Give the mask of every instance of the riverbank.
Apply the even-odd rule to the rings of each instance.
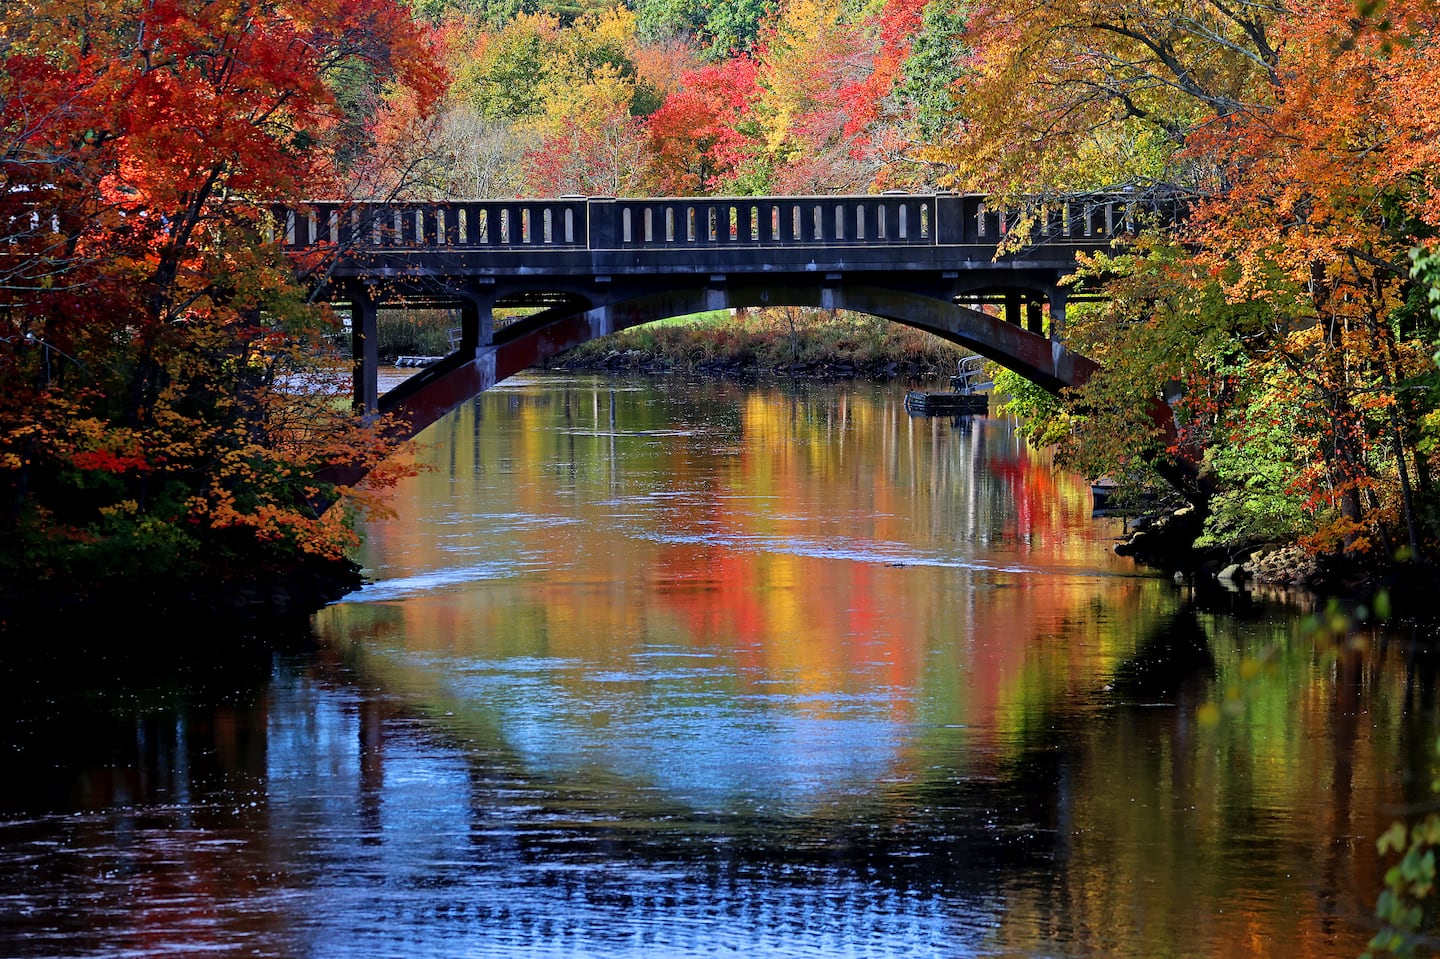
[[[616,374],[663,375],[676,372],[692,372],[723,377],[774,375],[830,379],[857,378],[943,384],[967,351],[931,335],[878,318],[853,314],[786,308],[776,310],[713,314],[691,320],[637,327],[577,347],[548,362],[548,368]]]
[[[158,622],[223,622],[237,628],[302,618],[363,585],[360,565],[350,560],[300,559],[284,569],[178,578],[166,576],[142,577],[123,573],[85,580],[44,578],[0,580],[0,635],[33,632],[36,627],[55,622],[107,624],[110,631],[141,634]]]
[[[1234,589],[1262,589],[1312,596],[1366,602],[1383,593],[1397,613],[1429,617],[1434,613],[1424,600],[1440,583],[1440,574],[1432,565],[1372,555],[1315,554],[1293,541],[1251,541],[1219,544],[1203,543],[1204,517],[1194,506],[1185,506],[1144,515],[1131,524],[1131,534],[1114,548],[1116,553],[1140,564],[1194,582],[1207,582]]]

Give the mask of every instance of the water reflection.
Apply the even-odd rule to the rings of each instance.
[[[1328,657],[1292,635],[1289,613],[1192,597],[1110,555],[1114,527],[1090,521],[1084,484],[1055,472],[1001,423],[911,421],[890,396],[867,389],[795,391],[687,386],[615,388],[596,381],[549,380],[490,395],[440,425],[427,456],[438,465],[403,489],[398,518],[371,530],[372,586],[315,618],[319,648],[217,671],[139,669],[120,684],[49,682],[12,668],[3,703],[10,771],[0,789],[0,952],[6,955],[437,956],[1346,956],[1359,952],[1379,875],[1372,846],[1393,804],[1420,796],[1434,733],[1433,666],[1395,633],[1373,635],[1368,650]],[[1213,731],[1193,722],[1199,703],[1239,682],[1253,685],[1250,710]],[[1250,677],[1244,656],[1273,643],[1272,669]]]

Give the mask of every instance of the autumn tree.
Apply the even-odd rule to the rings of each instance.
[[[1101,0],[1093,2],[991,4],[967,19],[962,42],[970,54],[951,138],[928,151],[932,160],[950,165],[956,186],[990,192],[1088,189],[1125,182],[1191,184],[1212,174],[1203,156],[1181,153],[1192,131],[1215,120],[1235,116],[1270,97],[1278,76],[1274,22],[1284,9],[1273,5],[1233,5],[1209,0],[1181,5],[1146,0]]]
[[[522,14],[497,27],[470,19],[450,17],[436,30],[435,39],[448,61],[459,64],[438,113],[423,130],[416,111],[402,98],[390,97],[380,114],[398,155],[391,167],[415,172],[403,189],[404,196],[427,198],[637,192],[651,189],[652,154],[644,128],[645,121],[679,85],[679,78],[698,62],[688,50],[675,44],[642,44],[637,38],[636,15],[623,5],[597,6],[567,22],[548,14]]]
[[[598,69],[582,86],[559,86],[546,90],[547,111],[525,126],[534,134],[535,145],[526,155],[525,185],[529,194],[551,196],[569,194],[621,196],[641,194],[648,177],[649,156],[640,119],[631,114],[635,86],[615,68],[607,65]]]
[[[689,72],[679,79],[678,87],[646,121],[646,129],[654,159],[651,179],[660,194],[692,195],[710,192],[745,192],[738,184],[751,172],[762,153],[753,112],[760,94],[755,60],[738,55],[726,61]]]
[[[5,579],[117,576],[150,568],[184,574],[293,562],[296,554],[338,560],[352,539],[343,510],[322,513],[319,505],[347,492],[323,481],[323,470],[341,450],[371,466],[388,451],[380,436],[298,382],[300,349],[330,321],[295,282],[295,268],[271,241],[270,201],[343,194],[351,131],[339,92],[342,71],[362,70],[375,84],[407,86],[428,102],[441,87],[427,48],[403,9],[383,0],[254,5],[243,2],[180,2],[148,6],[37,0],[0,11],[0,223],[7,223],[0,308],[0,518]]]
[[[775,171],[772,189],[779,193],[862,192],[873,176],[873,169],[854,148],[856,131],[848,126],[850,97],[871,71],[873,44],[864,27],[838,0],[793,0],[763,33],[757,59],[759,64],[757,81],[762,91],[755,109],[765,145]]]
[[[1157,243],[1152,256],[1103,260],[1093,272],[1112,278],[1108,306],[1070,317],[1071,343],[1108,364],[1081,398],[1085,413],[1075,425],[1091,466],[1123,469],[1144,424],[1117,421],[1104,410],[1136,411],[1163,395],[1177,396],[1178,437],[1210,470],[1221,490],[1210,530],[1219,540],[1306,534],[1317,550],[1432,557],[1438,532],[1430,441],[1433,319],[1413,306],[1408,256],[1436,227],[1435,105],[1440,99],[1433,63],[1436,10],[1423,0],[1358,9],[1346,0],[1291,6],[1169,5],[1130,1],[1014,7],[971,21],[966,43],[977,52],[967,74],[952,144],[932,150],[932,159],[952,165],[956,185],[1005,192],[1109,189],[1157,190],[1184,202],[1190,217],[1178,245]]]

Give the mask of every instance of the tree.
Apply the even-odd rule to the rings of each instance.
[[[1169,184],[1203,181],[1208,173],[1203,156],[1183,157],[1180,152],[1192,130],[1213,119],[1233,116],[1268,98],[1279,53],[1271,31],[1283,8],[1272,5],[1231,5],[1218,0],[1179,5],[1141,0],[1105,0],[1095,3],[1064,2],[995,6],[968,20],[963,42],[974,53],[966,75],[953,138],[928,152],[930,160],[951,166],[957,186],[992,192],[1090,189],[1122,182],[1149,183],[1158,174]],[[1093,170],[1085,160],[1110,157],[1117,151],[1138,161],[1133,170]]]
[[[905,54],[895,92],[896,100],[913,115],[918,143],[934,143],[946,134],[957,105],[952,92],[963,75],[962,64],[965,48],[961,41],[967,14],[946,0],[931,0],[923,6],[920,22],[904,49]]]
[[[536,195],[580,194],[617,196],[636,195],[648,178],[649,159],[641,121],[630,113],[635,87],[613,67],[601,66],[586,85],[549,88],[546,95],[547,113],[528,124],[539,144],[526,154],[526,190]]]
[[[774,14],[776,7],[770,0],[727,0],[717,3],[699,3],[694,0],[640,0],[636,6],[641,35],[652,42],[681,39],[702,50],[708,59],[715,61],[749,53],[754,48],[764,23]]]
[[[680,89],[672,93],[646,122],[646,129],[655,158],[654,183],[661,194],[686,195],[709,191],[719,191],[734,183],[745,167],[759,155],[762,146],[746,131],[755,129],[753,110],[759,94],[756,62],[748,57],[738,56],[727,61],[692,71],[680,77]]]
[[[781,193],[861,192],[874,178],[875,165],[857,148],[857,133],[848,126],[855,93],[872,71],[873,41],[861,24],[853,22],[838,0],[798,0],[785,6],[776,21],[764,32],[757,56],[760,94],[755,110],[762,137],[774,169],[773,189]]]
[[[147,563],[182,573],[286,563],[300,553],[336,560],[352,539],[343,511],[323,512],[321,504],[349,492],[324,481],[323,470],[340,453],[362,465],[378,464],[391,447],[373,424],[362,424],[317,395],[294,390],[300,348],[331,321],[295,282],[294,268],[271,242],[270,201],[342,193],[347,125],[334,80],[359,65],[378,83],[407,86],[431,103],[444,85],[421,36],[402,9],[387,0],[336,0],[255,7],[240,0],[188,1],[146,6],[48,1],[0,11],[1,222],[10,222],[0,305],[0,510],[6,579],[133,571]],[[139,561],[114,562],[134,548]]]
[[[1167,380],[1184,388],[1176,413],[1193,454],[1205,458],[1228,501],[1278,504],[1292,529],[1309,529],[1315,549],[1433,556],[1437,527],[1433,467],[1422,429],[1431,410],[1433,319],[1410,304],[1407,252],[1435,230],[1437,78],[1433,66],[1436,10],[1423,0],[1358,11],[1348,0],[1242,7],[1209,2],[1185,7],[1129,1],[1014,9],[970,23],[966,42],[978,53],[965,86],[955,143],[932,152],[932,158],[953,164],[957,185],[1008,192],[1133,187],[1188,198],[1190,215],[1183,246],[1120,270],[1103,322],[1070,324],[1073,346],[1112,362],[1080,399],[1097,466],[1106,449],[1129,449],[1099,410],[1142,407],[1162,395]],[[1271,477],[1259,501],[1245,493],[1257,476]],[[1234,529],[1248,524],[1226,507]]]

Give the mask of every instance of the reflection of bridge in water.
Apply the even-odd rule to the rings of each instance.
[[[605,198],[370,204],[311,204],[277,209],[286,248],[298,256],[319,252],[330,299],[350,305],[353,321],[356,404],[364,409],[398,413],[415,432],[495,382],[583,342],[645,322],[713,310],[774,306],[840,309],[878,316],[931,332],[1004,365],[1052,391],[1084,382],[1095,365],[1062,345],[1067,291],[1059,282],[1076,268],[1078,253],[1105,249],[1148,219],[1173,220],[1175,209],[1117,194],[1059,199],[1014,210],[991,210],[983,196],[886,194],[874,196],[617,199]],[[378,392],[376,319],[379,308],[431,306],[459,309],[461,334],[455,352],[382,396]],[[495,321],[494,310],[530,306],[536,312],[506,326]]]

